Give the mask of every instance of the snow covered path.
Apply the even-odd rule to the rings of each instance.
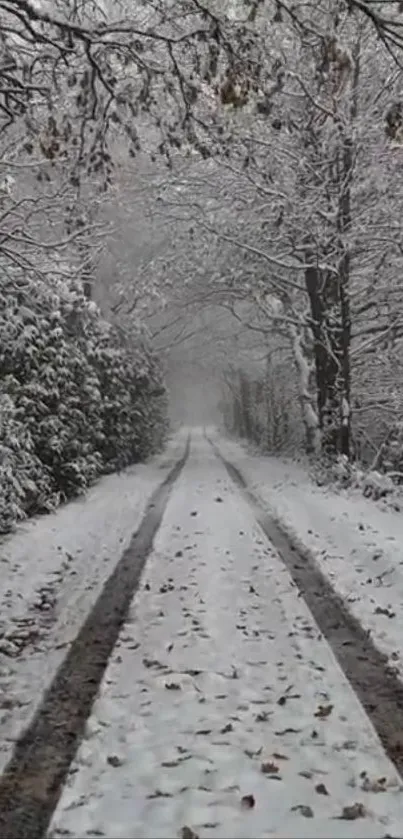
[[[403,822],[403,795],[399,780],[370,723],[275,550],[268,545],[246,503],[203,437],[194,433],[190,459],[174,487],[140,586],[105,674],[86,731],[52,821],[48,836],[169,839],[252,837],[373,837],[400,836]]]
[[[348,605],[350,611],[370,634],[378,649],[388,657],[390,669],[403,681],[403,512],[385,508],[384,503],[364,498],[360,490],[337,491],[315,485],[304,468],[297,464],[277,457],[252,455],[236,441],[222,439],[212,428],[209,435],[218,443],[220,450],[229,461],[236,463],[251,490],[260,499],[265,510],[278,521],[298,549],[312,558],[335,590]]]
[[[52,513],[23,523],[16,533],[1,539],[0,547],[0,771],[5,767],[17,738],[40,702],[45,688],[51,681],[89,611],[96,601],[103,586],[140,523],[149,498],[183,452],[188,432],[184,430],[173,436],[164,453],[145,464],[138,464],[121,473],[108,476],[98,482],[83,498],[69,503]]]

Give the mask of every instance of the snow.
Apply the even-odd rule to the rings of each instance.
[[[137,595],[105,674],[98,697],[50,827],[49,836],[169,839],[173,837],[298,837],[381,837],[399,834],[403,820],[402,786],[370,723],[275,550],[267,544],[246,503],[203,437],[194,433],[190,459],[173,490]],[[345,808],[362,805],[362,817],[352,820],[339,819]],[[381,777],[382,794],[374,792]]]
[[[0,549],[1,574],[0,579],[0,769],[4,768],[16,739],[39,703],[44,690],[53,677],[70,644],[140,522],[150,496],[182,453],[186,442],[186,431],[180,431],[170,442],[164,454],[146,464],[136,465],[119,474],[108,476],[97,483],[82,499],[70,503],[53,513],[27,522],[20,526],[16,534],[2,539]]]
[[[359,490],[350,489],[337,491],[315,485],[301,465],[274,457],[253,457],[238,443],[220,438],[212,432],[220,449],[227,459],[237,464],[251,489],[263,502],[265,509],[273,515],[302,550],[309,552],[338,593],[347,603],[352,613],[371,634],[372,639],[380,651],[388,656],[391,668],[403,679],[403,512],[395,511],[362,496]]]

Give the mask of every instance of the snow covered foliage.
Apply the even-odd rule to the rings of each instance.
[[[0,327],[2,338],[0,350],[0,532],[7,532],[15,522],[25,516],[52,508],[61,502],[85,491],[101,474],[143,459],[161,445],[165,431],[165,395],[159,363],[137,338],[122,340],[102,318],[97,305],[87,300],[80,285],[56,281],[51,285],[37,278],[6,279],[3,275],[0,286]]]

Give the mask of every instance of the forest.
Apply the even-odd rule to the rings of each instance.
[[[52,509],[84,491],[101,476],[149,457],[163,447],[173,423],[215,418],[227,431],[269,452],[303,452],[350,475],[355,468],[387,477],[382,488],[403,482],[403,256],[403,3],[366,0],[199,0],[0,0],[0,532],[6,532],[23,517]]]

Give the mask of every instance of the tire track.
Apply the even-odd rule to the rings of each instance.
[[[272,515],[267,513],[261,500],[249,489],[246,481],[240,470],[225,458],[215,443],[207,437],[216,455],[226,468],[230,477],[239,489],[253,511],[257,521],[268,540],[274,545],[311,612],[318,626],[334,652],[339,664],[357,695],[376,731],[388,756],[403,778],[403,685],[390,669],[387,657],[377,649],[367,632],[351,613],[321,571],[308,551],[304,552],[294,546],[291,540]]]
[[[43,839],[56,805],[71,762],[75,755],[109,658],[117,639],[133,596],[138,586],[145,563],[166,508],[171,490],[186,462],[190,449],[190,436],[183,455],[151,497],[140,526],[114,569],[44,696],[42,703],[31,722],[16,744],[13,755],[0,780],[0,836],[6,839]]]

